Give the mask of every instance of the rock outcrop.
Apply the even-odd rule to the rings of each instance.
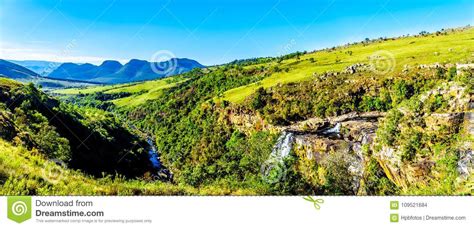
[[[373,146],[378,161],[389,179],[404,190],[408,189],[412,186],[426,186],[432,180],[436,180],[443,177],[440,170],[447,157],[458,157],[458,165],[457,170],[460,177],[472,175],[474,160],[472,156],[472,134],[465,134],[461,129],[468,129],[470,122],[471,111],[469,109],[470,94],[467,93],[466,88],[454,83],[448,83],[425,93],[418,98],[421,102],[421,107],[417,110],[413,110],[403,107],[400,109],[403,114],[396,127],[399,134],[393,145],[389,145],[377,137]],[[427,111],[427,107],[434,96],[441,96],[445,102],[445,106],[432,113]],[[419,152],[416,146],[421,143],[424,145]],[[459,135],[458,138],[452,138],[453,135]]]
[[[361,177],[363,177],[366,160],[364,153],[364,148],[367,148],[373,141],[378,123],[378,118],[382,117],[384,113],[374,112],[370,113],[350,113],[345,115],[327,119],[326,122],[322,121],[307,121],[306,124],[311,123],[319,123],[311,125],[319,127],[308,131],[307,127],[298,130],[295,125],[290,128],[296,132],[294,150],[296,154],[301,160],[299,164],[301,170],[311,169],[310,165],[315,165],[324,170],[330,158],[335,157],[341,159],[344,164],[347,164],[345,170],[351,177],[352,181],[350,185],[353,194],[357,194],[359,190]],[[301,172],[309,179],[314,179],[314,172]],[[318,179],[324,179],[324,176],[319,176]]]

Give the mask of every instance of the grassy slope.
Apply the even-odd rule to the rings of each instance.
[[[18,81],[26,84],[27,83],[33,83],[36,85],[41,85],[44,91],[45,90],[52,90],[60,88],[73,87],[78,87],[91,86],[96,85],[96,84],[84,82],[76,82],[64,80],[50,79],[52,78],[35,77],[37,78],[29,79],[19,79]],[[6,79],[10,78],[0,74],[0,80]]]
[[[21,86],[21,83],[11,79],[0,77],[0,87],[11,88],[15,88]]]
[[[109,177],[96,179],[86,176],[82,173],[64,168],[48,160],[35,150],[31,151],[13,145],[0,139],[0,183],[6,181],[0,190],[0,195],[23,195],[28,194],[47,195],[127,195],[140,193],[145,194],[185,194],[185,191],[192,191],[192,189],[186,189],[168,184],[160,183],[148,183],[144,181],[126,181],[122,179]]]
[[[474,52],[474,28],[469,29],[461,32],[456,32],[441,36],[409,37],[373,43],[368,45],[359,44],[338,48],[334,51],[319,51],[302,56],[298,62],[295,58],[283,61],[279,64],[280,68],[290,68],[290,72],[283,72],[275,73],[259,82],[229,90],[220,99],[238,103],[242,101],[260,87],[268,88],[276,85],[279,83],[286,83],[307,80],[312,78],[313,73],[322,73],[326,71],[340,71],[353,64],[358,63],[369,63],[369,57],[378,51],[388,51],[395,57],[394,71],[401,71],[406,64],[411,65],[448,62],[453,63],[460,61],[465,61],[473,59],[472,53]],[[308,60],[313,57],[316,62],[312,63]],[[266,65],[269,66],[277,65],[273,62]],[[347,52],[352,51],[352,56]],[[336,63],[336,58],[341,61]]]
[[[118,99],[111,102],[120,107],[127,106],[136,106],[144,103],[149,100],[155,99],[157,97],[161,94],[163,89],[170,88],[186,80],[182,80],[178,82],[173,82],[169,79],[167,80],[163,80],[147,82],[123,88],[118,88],[107,91],[109,93],[116,93],[123,92],[138,93],[144,90],[144,93],[139,94],[135,94],[131,96]]]
[[[124,92],[128,93],[132,93],[133,95],[126,97],[117,99],[112,101],[116,106],[122,107],[127,106],[131,107],[136,106],[142,104],[148,100],[154,99],[160,95],[163,89],[169,88],[174,86],[180,83],[185,81],[185,79],[175,78],[168,78],[164,79],[142,82],[144,83],[135,83],[116,85],[102,86],[98,86],[83,88],[78,88],[59,90],[53,92],[64,95],[76,95],[80,93],[85,94],[89,94],[93,93],[100,92],[107,94],[112,94]]]
[[[101,178],[92,178],[80,172],[68,169],[46,159],[42,154],[35,150],[28,150],[20,146],[15,146],[10,143],[0,139],[0,195],[200,195],[225,195],[229,194],[236,195],[254,195],[260,193],[247,189],[242,189],[237,192],[233,192],[227,186],[211,186],[204,188],[197,189],[189,186],[171,184],[160,182],[150,182],[146,177],[142,180],[127,180],[122,178],[109,176]]]

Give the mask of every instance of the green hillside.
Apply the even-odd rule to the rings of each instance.
[[[179,77],[174,77],[172,78],[161,79],[159,80],[148,81],[141,83],[135,83],[116,85],[103,86],[99,86],[83,88],[75,88],[59,90],[55,90],[54,93],[64,95],[75,95],[82,94],[86,95],[96,93],[115,94],[126,93],[131,95],[123,98],[119,98],[111,100],[114,104],[120,107],[129,106],[136,106],[145,103],[146,101],[156,99],[160,95],[162,90],[168,88],[172,87],[186,80]]]
[[[450,32],[446,35],[431,34],[420,37],[407,37],[395,39],[383,39],[341,47],[337,47],[302,55],[296,58],[281,61],[280,63],[274,62],[257,65],[254,67],[264,67],[269,68],[277,66],[283,71],[272,74],[268,77],[256,83],[229,90],[219,99],[234,102],[240,102],[246,97],[254,92],[260,87],[268,88],[276,85],[280,83],[288,83],[314,79],[313,73],[320,74],[329,71],[341,71],[352,64],[361,63],[371,64],[370,57],[380,51],[382,57],[387,58],[386,64],[390,64],[393,69],[393,73],[399,72],[403,69],[405,65],[415,66],[420,64],[443,63],[452,63],[472,61],[474,57],[471,55],[474,51],[474,29],[470,28],[460,32]]]
[[[78,108],[74,106],[62,103],[40,91],[31,84],[26,85],[9,80],[0,80],[0,138],[31,150],[35,149],[50,159],[67,163],[71,168],[80,169],[91,175],[114,174],[118,173],[124,176],[131,177],[140,176],[150,170],[147,152],[148,145],[144,139],[134,134],[128,129],[121,125],[118,119],[109,113],[93,108]]]
[[[0,167],[0,182],[2,186],[0,189],[0,195],[124,195],[147,194],[175,194],[180,195],[188,192],[192,192],[192,189],[187,190],[164,183],[150,183],[149,181],[141,180],[133,181],[118,177],[108,176],[101,178],[95,178],[92,176],[88,176],[81,172],[72,170],[57,164],[53,161],[49,160],[36,149],[28,150],[21,146],[14,146],[0,138],[0,161],[2,165]]]
[[[226,195],[231,193],[230,189],[224,186],[196,189],[189,186],[178,185],[153,181],[153,177],[145,176],[140,179],[133,180],[119,176],[109,175],[99,178],[93,176],[87,175],[82,172],[70,169],[65,166],[50,160],[38,151],[34,149],[28,150],[21,146],[15,146],[10,143],[0,139],[0,184],[0,195],[95,195],[184,195]],[[256,192],[251,189],[243,189],[239,192],[233,194],[247,195],[264,194],[264,192]]]

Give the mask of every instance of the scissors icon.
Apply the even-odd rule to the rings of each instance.
[[[316,207],[314,208],[318,210],[322,207],[319,205],[324,203],[324,200],[322,199],[314,199],[310,196],[307,196],[302,198],[310,202],[312,202],[314,207]]]

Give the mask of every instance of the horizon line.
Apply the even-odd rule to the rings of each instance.
[[[52,56],[52,58],[37,59],[31,58],[7,58],[0,56],[0,59],[7,61],[39,61],[57,63],[62,64],[66,63],[81,64],[89,64],[93,65],[98,66],[102,64],[106,61],[116,61],[123,65],[126,64],[132,60],[136,60],[159,63],[160,62],[166,62],[172,59],[187,59],[196,61],[200,64],[206,67],[214,66],[218,66],[228,64],[235,61],[252,59],[267,58],[276,58],[290,54],[294,53],[303,52],[315,52],[322,51],[329,48],[335,48],[348,46],[360,43],[366,40],[357,40],[359,41],[354,41],[332,45],[311,50],[301,50],[287,53],[276,56],[258,56],[236,59],[226,62],[210,64],[203,64],[198,60],[193,58],[185,57],[178,57],[174,56],[168,59],[160,61],[152,61],[144,59],[137,58],[123,59],[118,59],[102,57],[90,56],[70,56],[69,59],[80,58],[91,59],[95,59],[97,60],[74,61],[67,60],[65,61],[57,61],[58,56]],[[446,28],[436,29],[430,31],[422,30],[417,34],[400,34],[395,36],[387,37],[386,36],[374,38],[365,38],[371,40],[376,40],[382,38],[391,39],[396,38],[411,37],[419,35],[419,33],[423,32],[427,32],[430,34],[434,32],[442,31],[447,30],[453,30],[470,28],[473,26],[469,23],[469,24]],[[160,50],[163,51],[173,53],[167,50]]]

